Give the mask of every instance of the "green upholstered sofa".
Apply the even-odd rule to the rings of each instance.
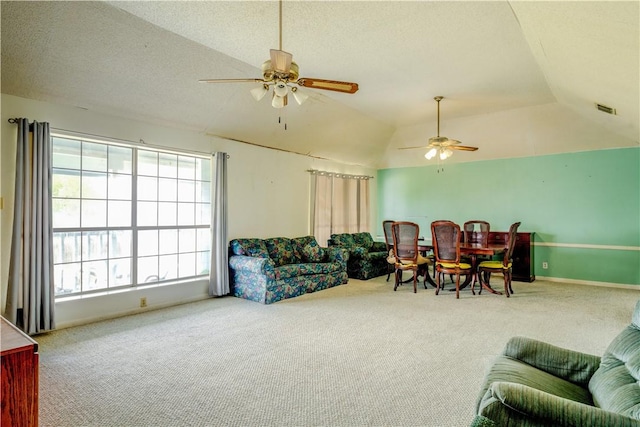
[[[375,242],[369,232],[359,232],[357,233],[348,233],[332,234],[328,242],[328,247],[340,247],[349,251],[349,259],[347,263],[347,271],[348,277],[363,280],[367,280],[371,278],[387,274],[387,259],[388,255],[385,242]]]
[[[230,279],[234,296],[267,304],[348,283],[346,268],[348,254],[346,250],[339,248],[320,248],[314,236],[304,236],[294,238],[278,237],[265,239],[251,238],[232,239],[229,246],[229,257]]]
[[[477,415],[493,421],[496,426],[592,426],[611,427],[640,426],[640,301],[637,302],[631,323],[611,343],[602,357],[591,355],[557,347],[544,342],[522,337],[515,337],[510,340],[487,374],[477,402]]]

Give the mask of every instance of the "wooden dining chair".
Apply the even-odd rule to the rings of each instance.
[[[393,251],[393,240],[391,226],[396,221],[392,220],[383,220],[383,228],[386,246],[387,254],[387,265],[388,275],[386,280],[389,281],[390,275],[393,270],[394,272],[395,261],[395,257]]]
[[[432,241],[436,261],[435,266],[437,272],[436,281],[436,295],[438,295],[441,287],[441,279],[444,274],[455,275],[456,291],[456,298],[459,298],[460,282],[460,276],[463,275],[467,276],[473,273],[472,266],[468,263],[461,262],[460,253],[460,244],[462,236],[461,230],[459,225],[451,221],[435,221],[431,223]]]
[[[490,260],[479,263],[478,268],[478,274],[481,285],[479,293],[482,293],[482,281],[489,287],[490,277],[491,273],[502,273],[504,277],[504,285],[506,297],[509,297],[513,292],[511,283],[512,279],[512,258],[516,240],[518,227],[520,226],[521,222],[516,222],[510,226],[509,232],[508,243],[502,260]]]
[[[401,221],[392,223],[392,232],[393,246],[395,258],[395,280],[394,291],[396,291],[398,286],[402,283],[402,272],[408,270],[413,271],[413,283],[414,293],[417,293],[417,279],[420,274],[428,275],[427,265],[432,261],[421,255],[418,247],[419,231],[419,225],[412,222]],[[424,287],[427,288],[425,279]]]
[[[489,222],[481,220],[470,220],[463,223],[464,239],[465,243],[479,244],[485,247],[489,245],[489,240],[490,226]],[[477,255],[473,257],[462,256],[462,261],[464,262],[471,263],[475,271],[477,266],[472,264],[483,261],[492,259],[492,256],[484,255]],[[471,286],[472,291],[473,293],[476,282],[476,276],[475,274]]]

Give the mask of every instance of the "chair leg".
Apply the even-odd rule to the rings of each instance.
[[[460,273],[456,274],[456,299],[459,299],[460,283]]]
[[[504,285],[506,297],[510,297],[510,291],[509,293],[510,283],[510,274],[508,271],[504,271],[503,273],[504,277]]]
[[[398,269],[395,269],[395,278],[394,291],[396,291],[398,286],[399,282],[401,279],[399,276],[400,272]]]
[[[441,274],[438,274],[435,276],[436,280],[436,287],[435,294],[437,295],[439,294],[440,286],[440,280]]]
[[[514,292],[512,288],[512,270],[509,270],[509,286],[510,294],[514,294]]]
[[[417,267],[413,272],[413,285],[414,293],[417,293],[417,278],[418,272]]]

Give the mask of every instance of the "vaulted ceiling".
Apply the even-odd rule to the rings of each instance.
[[[283,1],[282,49],[292,53],[303,77],[359,82],[360,90],[353,95],[306,88],[309,98],[302,106],[292,102],[282,110],[272,108],[268,99],[257,102],[248,94],[256,83],[201,84],[199,78],[260,78],[260,67],[279,42],[278,1],[2,2],[2,93],[96,111],[341,161],[375,167],[425,166],[424,150],[397,150],[409,146],[425,146],[429,137],[436,135],[436,96],[441,95],[441,134],[480,148],[475,152],[456,152],[450,160],[460,162],[636,146],[640,144],[640,2],[444,1]],[[617,110],[612,116],[596,109],[597,102]]]

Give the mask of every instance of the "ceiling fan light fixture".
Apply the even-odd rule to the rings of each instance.
[[[428,160],[431,160],[437,154],[437,150],[436,148],[432,148],[425,154],[425,158]]]
[[[252,89],[250,92],[253,97],[256,101],[260,101],[267,94],[269,89],[267,84],[264,84],[259,87]]]
[[[447,149],[441,148],[440,153],[440,158],[441,160],[445,160],[450,157],[453,153],[451,150]]]
[[[287,86],[285,81],[281,80],[278,80],[275,85],[274,87],[274,91],[275,95],[279,97],[283,97],[287,95],[288,91],[288,86]]]
[[[291,87],[291,91],[296,102],[300,105],[301,105],[308,99],[308,95],[299,90],[295,87]]]
[[[287,104],[287,96],[279,96],[274,92],[272,99],[272,106],[277,109],[285,107]]]

